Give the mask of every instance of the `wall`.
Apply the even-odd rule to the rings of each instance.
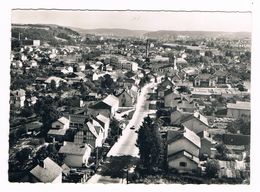
[[[196,170],[198,167],[198,165],[194,162],[190,160],[184,156],[177,159],[173,160],[172,160],[168,162],[168,167],[170,168],[174,168],[180,171],[187,172],[191,172],[189,171]],[[183,167],[178,164],[181,162],[186,162],[186,167]]]

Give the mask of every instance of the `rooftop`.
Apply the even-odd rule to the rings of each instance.
[[[74,155],[83,155],[87,152],[85,151],[89,151],[92,149],[86,144],[79,144],[71,142],[66,142],[65,145],[60,148],[59,153],[62,153]]]
[[[44,166],[42,166],[38,165],[31,170],[30,173],[36,177],[36,178],[42,182],[47,183],[53,182],[62,172],[63,171],[62,168],[53,161],[48,157],[42,161]]]
[[[238,101],[234,104],[235,103],[227,103],[227,108],[232,109],[239,109],[246,110],[250,110],[250,102],[244,102]]]
[[[167,133],[167,142],[170,143],[174,142],[182,138],[185,138],[194,144],[198,147],[200,148],[201,147],[200,138],[199,136],[198,136],[192,131],[185,127],[183,128],[185,129],[179,129],[178,131],[172,130],[168,130]]]

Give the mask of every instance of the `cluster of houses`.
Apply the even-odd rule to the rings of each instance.
[[[219,97],[230,98],[234,96],[239,97],[250,96],[249,92],[240,92],[235,86],[241,81],[227,70],[225,64],[212,63],[205,67],[203,63],[190,66],[188,60],[195,53],[200,56],[205,56],[206,47],[196,46],[184,46],[183,50],[175,51],[176,44],[163,44],[158,46],[153,43],[142,45],[134,45],[134,42],[126,42],[124,46],[105,42],[88,46],[65,46],[53,47],[42,45],[38,40],[31,44],[11,53],[11,72],[22,76],[34,70],[48,72],[34,78],[32,82],[24,88],[15,89],[10,91],[10,105],[15,109],[22,109],[26,106],[33,106],[43,97],[49,96],[61,99],[72,98],[76,95],[80,98],[73,112],[66,109],[67,106],[62,106],[56,109],[62,114],[50,125],[46,140],[51,143],[58,143],[60,147],[58,153],[64,156],[64,165],[60,166],[49,158],[44,159],[30,171],[32,177],[31,181],[60,183],[63,175],[77,177],[81,174],[72,173],[73,168],[83,168],[88,167],[92,152],[104,145],[109,135],[111,119],[115,117],[120,109],[133,108],[137,100],[140,89],[140,84],[144,77],[148,77],[149,81],[157,84],[150,96],[150,107],[164,112],[162,115],[156,116],[165,122],[160,131],[165,135],[166,157],[169,170],[174,170],[191,173],[203,171],[203,161],[208,158],[216,160],[220,166],[219,176],[234,177],[238,174],[231,174],[236,166],[242,171],[246,170],[244,159],[248,156],[249,136],[226,133],[222,135],[222,142],[231,151],[229,155],[235,161],[225,161],[216,159],[217,151],[215,147],[220,142],[214,140],[209,119],[202,111]],[[250,121],[250,101],[239,100],[235,102],[229,102],[224,105],[226,112],[222,117],[237,119],[243,117]],[[106,93],[106,90],[96,86],[101,81],[109,77],[116,85],[112,93]],[[102,52],[86,62],[83,58],[83,54]],[[83,85],[87,85],[88,93],[83,97],[79,90]],[[217,56],[221,53],[217,50],[211,49],[212,53]],[[27,96],[27,92],[37,92],[37,97],[32,94]],[[144,68],[136,60],[146,63]],[[88,40],[95,37],[89,35]],[[213,74],[208,68],[215,70]],[[67,87],[70,90],[62,90]],[[168,55],[173,52],[173,56]]]
[[[151,96],[151,100],[155,101],[158,110],[161,111],[160,115],[156,113],[156,117],[164,121],[160,131],[164,139],[168,169],[180,173],[201,174],[205,173],[205,161],[214,160],[218,166],[218,178],[240,178],[249,173],[248,164],[245,159],[249,156],[249,147],[250,143],[249,139],[250,135],[232,134],[226,131],[221,137],[221,141],[213,139],[216,132],[212,131],[213,129],[208,117],[204,115],[201,106],[200,101],[207,101],[202,98],[194,97],[192,93],[182,92],[178,91],[181,86],[183,86],[183,82],[174,81],[174,79],[168,76],[164,76],[159,84],[155,87]],[[227,114],[219,118],[229,118],[234,120],[242,117],[248,120],[250,119],[250,102],[236,101],[236,103],[226,103]],[[231,159],[219,159],[218,149],[216,149],[219,144],[225,145],[228,149],[227,156]],[[229,83],[228,81],[220,80],[222,84]],[[242,142],[238,142],[241,138]]]

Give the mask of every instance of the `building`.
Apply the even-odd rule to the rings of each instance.
[[[182,125],[196,133],[198,133],[202,131],[208,130],[209,127],[207,118],[197,112],[191,113],[181,111],[178,107],[176,107],[171,114],[171,124],[174,125]]]
[[[59,77],[51,76],[52,77],[47,78],[44,83],[48,85],[50,85],[52,81],[54,81],[57,88],[58,87],[59,87],[61,82],[65,82],[67,81]]]
[[[200,73],[202,74],[197,75],[194,80],[194,86],[197,87],[215,87],[216,83],[215,77],[213,75],[205,73]]]
[[[102,145],[104,141],[103,137],[104,135],[104,131],[101,125],[96,121],[92,119],[91,120],[84,124],[82,129],[79,129],[75,135],[74,138],[74,143],[81,144],[89,144],[92,148],[93,149],[97,147],[102,147]]]
[[[121,92],[115,95],[119,100],[119,107],[132,107],[134,102],[134,98],[133,98],[128,90],[124,89],[121,91],[119,91]]]
[[[35,182],[52,183],[62,183],[62,173],[63,169],[48,157],[42,161],[38,162],[40,163],[30,171],[31,175],[33,176],[31,180],[33,181],[31,182]]]
[[[24,103],[26,98],[25,99],[25,94],[26,94],[25,90],[21,89],[17,90],[11,91],[11,95],[10,100],[11,105],[12,105],[17,108],[19,108],[24,107]]]
[[[168,168],[177,170],[179,172],[193,172],[198,170],[199,166],[199,152],[201,147],[200,138],[192,131],[184,127],[176,131],[174,130],[168,130],[167,133],[167,160]]]
[[[52,123],[52,128],[49,130],[47,134],[47,138],[51,141],[51,140],[55,139],[55,141],[63,142],[65,139],[67,131],[69,128],[70,124],[70,120],[65,117],[62,117],[60,118],[56,121]]]
[[[68,166],[71,167],[82,167],[87,165],[91,153],[91,149],[89,145],[85,144],[81,144],[70,142],[66,142],[63,144],[65,145],[60,148],[59,153],[65,155],[64,163]]]
[[[115,113],[118,109],[119,105],[119,99],[113,95],[108,95],[106,98],[101,101],[99,101],[92,106],[89,107],[89,110],[92,115],[96,116],[98,114],[102,114],[108,117],[113,117]]]
[[[234,104],[235,103],[227,103],[227,117],[238,119],[239,118],[243,118],[250,119],[250,102],[244,102],[238,101]]]

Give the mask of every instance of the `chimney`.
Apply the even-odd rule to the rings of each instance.
[[[39,166],[43,168],[46,168],[44,162],[44,160],[39,160]]]

